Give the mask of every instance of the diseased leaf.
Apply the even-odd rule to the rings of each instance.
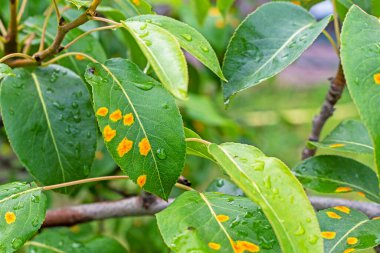
[[[212,144],[208,147],[210,152],[236,185],[240,187],[248,197],[260,206],[271,224],[277,236],[283,253],[312,252],[319,253],[323,253],[323,245],[320,236],[320,232],[316,216],[312,207],[301,185],[286,165],[279,160],[275,158],[265,156],[260,150],[252,146],[234,143],[225,143],[220,145]],[[293,210],[303,210],[295,215]]]
[[[369,220],[365,214],[350,208],[343,206],[336,206],[338,207],[331,208],[318,212],[318,218],[321,226],[322,236],[324,239],[324,247],[326,253],[356,252],[356,250],[372,248],[380,244],[380,219]]]
[[[179,43],[182,48],[183,48],[191,54],[201,62],[222,79],[226,80],[225,79],[221,70],[218,59],[213,49],[208,41],[204,37],[202,34],[192,27],[184,23],[169,17],[158,15],[144,15],[127,19],[131,21],[135,21],[148,22],[152,24],[163,28],[175,36]]]
[[[184,165],[185,152],[186,146],[181,116],[173,98],[157,81],[146,75],[134,64],[128,60],[118,59],[107,60],[106,65],[96,64],[90,64],[86,73],[86,80],[92,85],[95,108],[99,125],[105,139],[107,147],[115,161],[128,176],[145,190],[167,199],[172,187],[180,175]]]
[[[37,187],[35,183],[30,183],[30,184],[18,182],[14,182],[0,186],[0,240],[0,252],[7,253],[13,252],[22,247],[24,243],[34,235],[39,229],[44,221],[46,209],[46,198],[40,187]]]
[[[185,99],[187,95],[188,77],[187,66],[186,61],[177,39],[167,31],[160,27],[147,22],[134,21],[130,21],[121,21],[123,25],[130,33],[134,38],[143,52],[165,88],[169,90],[174,96],[180,99]]]
[[[357,6],[353,6],[348,13],[345,20],[341,36],[342,40],[341,53],[342,62],[348,88],[352,98],[358,109],[360,116],[368,129],[373,141],[374,146],[375,166],[378,176],[380,173],[380,114],[379,108],[380,102],[380,60],[379,56],[380,34],[380,24],[378,18],[369,15],[364,12]]]
[[[201,252],[208,253],[219,252],[223,253],[238,252],[270,252],[275,253],[280,252],[279,246],[269,223],[258,206],[252,202],[247,198],[233,196],[216,193],[201,193],[193,191],[189,191],[184,193],[173,202],[168,208],[156,215],[159,228],[166,244],[175,252]]]
[[[223,84],[224,99],[228,102],[229,98],[238,92],[258,84],[267,79],[279,73],[298,58],[312,43],[320,34],[329,22],[330,18],[329,16],[318,22],[314,18],[311,14],[304,9],[294,4],[277,2],[265,4],[260,7],[243,21],[236,31],[231,40],[226,53],[223,66],[223,72],[229,82]]]
[[[380,203],[380,196],[378,186],[378,180],[374,171],[363,164],[351,159],[344,157],[323,155],[325,156],[318,156],[310,158],[302,162],[294,169],[294,173],[305,187],[319,192],[328,193],[343,193],[355,191],[373,201]]]
[[[6,77],[7,76],[13,76],[15,75],[12,70],[8,65],[1,63],[0,64],[0,80]]]
[[[89,5],[90,1],[76,0],[65,0],[68,2],[74,5],[79,9],[88,5]]]
[[[188,141],[187,143],[186,141],[186,153],[192,155],[198,156],[204,158],[214,161],[215,161],[208,151],[206,144],[201,143],[192,141]],[[200,139],[201,141],[201,137],[196,133],[190,129],[186,128],[184,128],[185,136],[187,138],[193,138]]]
[[[353,120],[346,120],[341,123],[326,136],[321,142],[311,142],[311,144],[319,148],[327,149],[342,152],[352,153],[367,154],[372,155],[374,151],[371,139],[367,130],[363,123],[359,121]]]
[[[96,139],[97,131],[89,93],[84,82],[73,72],[63,67],[56,65],[51,65],[45,68],[39,67],[32,71],[25,69],[15,69],[15,77],[7,77],[3,82],[1,89],[1,109],[6,132],[12,146],[19,159],[33,176],[44,185],[48,185],[82,179],[88,176],[92,164],[96,146]]]

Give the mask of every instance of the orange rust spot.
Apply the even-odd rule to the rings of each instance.
[[[97,111],[96,113],[98,116],[102,116],[103,117],[107,115],[108,113],[108,108],[104,107],[100,107]]]
[[[216,217],[219,222],[224,222],[229,220],[229,216],[225,215],[217,215],[217,217]]]
[[[116,135],[116,130],[114,130],[108,125],[104,128],[103,133],[103,135],[106,142],[110,142]]]
[[[296,5],[301,5],[301,2],[299,1],[295,1],[293,0],[292,3]]]
[[[127,139],[128,138],[124,138],[119,144],[117,148],[117,151],[120,157],[122,157],[132,149],[133,143],[132,141]]]
[[[345,146],[345,144],[335,143],[337,144],[333,144],[329,145],[330,148],[334,148],[343,147]]]
[[[213,7],[209,9],[209,15],[212,16],[220,16],[221,14],[218,8],[214,7]]]
[[[132,113],[128,113],[130,114],[127,114],[123,117],[123,121],[124,125],[129,126],[131,126],[134,122],[134,117]]]
[[[216,19],[215,26],[220,29],[221,29],[225,27],[225,23],[223,19],[218,19],[217,21]]]
[[[336,236],[336,232],[326,231],[322,232],[321,231],[321,236],[325,239],[330,239],[330,240],[335,238]]]
[[[217,243],[211,242],[207,244],[209,245],[208,246],[212,249],[215,250],[219,250],[221,247],[221,245]]]
[[[341,193],[348,192],[352,191],[352,188],[348,187],[339,187],[334,191],[337,193]]]
[[[95,154],[95,158],[98,160],[102,160],[104,157],[104,155],[102,151],[96,151]]]
[[[362,197],[366,197],[366,195],[362,192],[358,192],[356,193]]]
[[[334,212],[326,212],[326,215],[331,218],[336,219],[341,219],[342,217]]]
[[[344,206],[337,206],[335,207],[334,208],[334,209],[342,212],[348,214],[350,213],[350,209],[348,207]]]
[[[122,120],[122,112],[118,109],[116,110],[112,113],[110,114],[109,118],[114,122],[116,122],[120,120],[121,118]]]
[[[141,4],[140,1],[141,0],[132,0],[133,3],[138,6]]]
[[[352,245],[356,244],[358,242],[358,238],[354,237],[348,237],[347,240],[347,244]]]
[[[139,150],[141,155],[146,156],[149,152],[151,149],[150,143],[149,142],[147,138],[143,138],[138,145],[139,146]]]
[[[378,73],[373,76],[373,77],[376,84],[380,84],[380,73]]]
[[[193,126],[197,132],[203,132],[205,129],[205,125],[199,121],[194,121],[192,122]]]
[[[145,185],[147,176],[146,175],[142,175],[138,177],[137,182],[137,183],[141,189],[144,185]]]
[[[257,245],[253,243],[246,241],[236,241],[233,246],[236,252],[239,253],[244,253],[245,251],[252,252],[258,252],[260,251],[260,247]]]
[[[343,251],[345,252],[342,253],[351,253],[355,251],[355,249],[354,248],[350,248]]]
[[[16,217],[15,213],[11,212],[6,212],[5,217],[4,217],[7,224],[11,224],[15,222],[16,221]]]
[[[85,57],[84,56],[80,54],[76,54],[75,57],[77,60],[81,60],[80,61],[85,59]]]

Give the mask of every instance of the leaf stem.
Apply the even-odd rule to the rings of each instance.
[[[333,10],[334,24],[335,36],[336,34],[337,47],[339,48],[341,43],[340,40],[340,32],[339,19],[336,6],[336,0],[334,0],[332,1],[333,5]]]
[[[39,49],[39,51],[42,51],[44,48],[45,38],[48,22],[52,13],[53,9],[52,6],[48,8],[45,19],[43,25],[41,39]]]
[[[60,13],[57,2],[56,0],[53,0],[53,3],[57,18],[58,23],[60,23],[61,16]]]
[[[4,37],[5,36],[7,35],[7,31],[1,19],[0,20],[0,31]]]
[[[112,24],[115,25],[121,26],[121,24],[115,21],[105,18],[93,16],[90,19],[92,20],[99,21]]]
[[[176,183],[175,186],[180,189],[188,191],[194,191],[196,190],[190,187],[180,183]]]
[[[207,146],[211,144],[211,143],[205,140],[197,138],[186,138],[185,140],[188,142],[196,142],[201,143],[207,145]]]
[[[26,5],[28,1],[29,0],[23,0],[20,8],[18,14],[17,19],[18,23],[19,23],[25,10]]]
[[[42,187],[42,190],[45,191],[57,189],[71,186],[88,183],[95,182],[103,181],[118,180],[125,180],[129,179],[129,176],[106,176],[104,177],[90,178],[63,183],[54,185],[46,186]]]
[[[19,57],[27,59],[34,61],[36,60],[32,57],[26,54],[20,53],[13,53],[11,54],[5,55],[4,57],[0,58],[0,63],[5,61],[11,58]]]
[[[335,42],[329,33],[325,30],[322,31],[325,36],[329,41],[330,43],[333,47],[337,55],[339,56],[339,50]]]
[[[81,52],[69,52],[60,55],[48,61],[41,64],[41,66],[46,66],[51,64],[63,58],[70,56],[75,56],[79,55],[84,57],[88,59],[93,62],[98,63],[98,61],[92,57],[88,55]]]

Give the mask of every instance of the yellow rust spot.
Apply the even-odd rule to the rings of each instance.
[[[217,243],[213,242],[209,242],[211,243],[208,243],[209,248],[213,249],[214,250],[219,250],[221,247],[221,245]]]
[[[326,215],[331,218],[336,219],[341,219],[342,217],[334,212],[326,212]]]
[[[350,209],[348,207],[344,206],[337,206],[335,207],[334,208],[334,209],[344,213],[349,214],[350,213]]]
[[[339,187],[334,191],[337,193],[343,193],[352,191],[352,188],[348,187]]]
[[[76,54],[75,57],[77,60],[81,60],[80,61],[85,59],[85,57],[84,56],[80,54]]]
[[[349,248],[343,251],[345,252],[342,253],[351,253],[355,251],[355,249],[353,248]]]
[[[145,185],[147,176],[146,175],[142,175],[137,178],[137,183],[141,189],[144,185]]]
[[[323,231],[325,232],[321,232],[321,236],[325,239],[329,239],[330,240],[335,238],[336,236],[336,232],[328,231]]]
[[[380,73],[378,73],[373,76],[373,77],[376,84],[380,84]]]
[[[108,125],[104,128],[103,133],[103,135],[106,142],[110,142],[116,135],[116,130],[114,130]]]
[[[292,3],[296,5],[301,5],[301,3],[302,2],[298,1],[293,0]]]
[[[143,138],[138,145],[139,146],[139,150],[141,155],[146,156],[149,152],[151,149],[150,143],[149,142],[147,138]]]
[[[104,107],[100,107],[97,111],[96,113],[98,116],[102,116],[103,117],[107,115],[108,113],[108,108]]]
[[[16,221],[16,217],[15,213],[11,212],[6,212],[5,217],[4,217],[7,224],[11,224],[15,222]]]
[[[102,160],[104,157],[104,155],[102,151],[96,151],[95,154],[95,158],[98,160]]]
[[[245,251],[252,252],[258,252],[260,251],[260,247],[257,245],[253,243],[246,241],[236,241],[237,242],[233,245],[235,252],[240,253],[244,253]]]
[[[358,195],[362,197],[366,197],[366,195],[362,192],[357,192]]]
[[[220,222],[224,222],[229,220],[229,216],[225,215],[217,215],[217,220]]]
[[[122,112],[118,109],[116,110],[112,113],[111,113],[109,117],[111,121],[116,122],[120,120],[121,118],[122,120]]]
[[[345,144],[335,143],[337,144],[333,144],[329,145],[330,148],[334,148],[343,147],[345,146]]]
[[[126,138],[124,138],[119,144],[117,148],[117,151],[120,157],[122,157],[131,150],[133,145],[133,141],[129,140]]]
[[[221,14],[218,8],[217,7],[213,7],[209,9],[209,15],[212,16],[220,16]]]
[[[131,126],[134,122],[134,117],[132,113],[130,113],[125,115],[124,114],[123,121],[124,125],[127,126]]]
[[[133,3],[137,6],[139,6],[141,4],[140,1],[141,0],[132,0]]]
[[[358,242],[358,238],[354,237],[348,237],[347,240],[347,244],[352,245],[356,244]]]

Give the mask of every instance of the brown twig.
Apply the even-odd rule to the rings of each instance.
[[[335,77],[330,80],[331,84],[326,97],[319,114],[314,118],[312,126],[312,131],[308,139],[310,141],[319,141],[320,135],[323,128],[326,122],[333,114],[335,110],[335,106],[342,94],[345,86],[346,82],[341,64],[340,63],[337,73]],[[302,159],[306,159],[315,155],[317,149],[312,148],[307,144],[302,153]]]

